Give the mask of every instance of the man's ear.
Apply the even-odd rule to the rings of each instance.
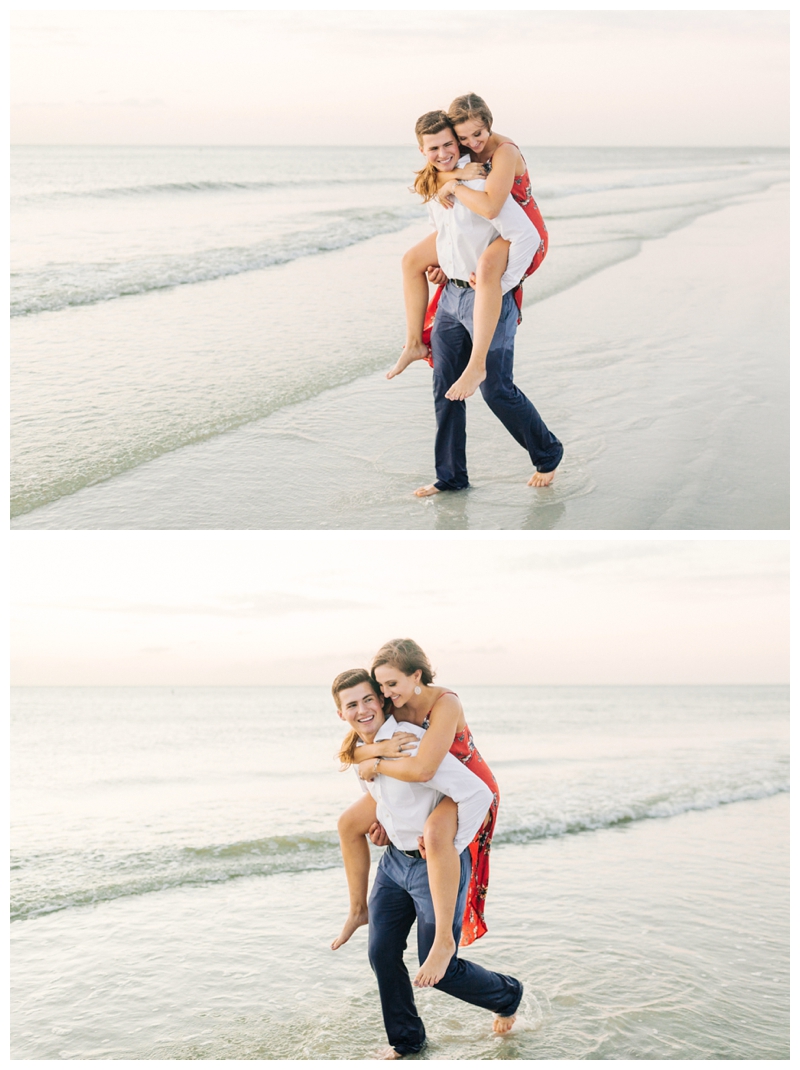
[[[338,707],[336,711],[340,719],[344,720],[345,719],[342,713],[341,708],[340,710]]]

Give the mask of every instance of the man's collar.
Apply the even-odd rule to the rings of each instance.
[[[390,738],[397,729],[397,721],[393,715],[389,715],[376,733],[373,741],[380,741],[387,738]]]

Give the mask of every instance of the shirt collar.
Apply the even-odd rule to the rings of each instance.
[[[397,729],[397,722],[393,715],[390,715],[379,729],[374,737],[375,741],[380,741],[387,738],[390,738]]]

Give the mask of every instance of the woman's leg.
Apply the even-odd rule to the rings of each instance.
[[[424,831],[424,842],[430,888],[436,922],[436,929],[434,942],[414,981],[416,987],[432,987],[443,977],[456,950],[452,929],[460,879],[460,859],[454,845],[457,828],[457,806],[450,797],[445,797],[428,817]]]
[[[436,235],[433,231],[429,236],[406,252],[402,259],[403,286],[407,327],[407,334],[405,346],[397,363],[387,374],[388,380],[399,374],[413,361],[427,357],[429,353],[428,347],[422,343],[422,333],[425,315],[429,301],[429,288],[426,272],[429,267],[438,265],[438,255],[436,249]]]
[[[467,366],[462,374],[446,393],[446,397],[452,401],[463,400],[472,395],[486,376],[486,359],[498,322],[502,306],[501,280],[507,265],[510,243],[504,239],[498,238],[488,246],[479,259],[476,272],[473,324],[472,352]]]
[[[376,821],[376,804],[371,795],[367,794],[349,807],[339,818],[338,829],[348,887],[350,903],[349,913],[339,937],[332,942],[331,948],[335,950],[348,940],[356,929],[368,922],[367,898],[370,861],[369,845],[366,837],[372,824]]]

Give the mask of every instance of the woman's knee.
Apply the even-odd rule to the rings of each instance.
[[[476,279],[478,284],[499,284],[506,269],[508,260],[508,243],[497,240],[490,245],[479,258],[476,270]]]
[[[338,832],[341,837],[350,837],[367,834],[371,823],[362,811],[350,807],[341,814],[338,820],[337,825]]]
[[[424,838],[426,847],[439,848],[452,846],[457,832],[457,807],[449,798],[443,800],[428,817],[424,829]]]
[[[423,242],[416,245],[405,252],[401,260],[402,271],[407,274],[422,274],[431,264],[436,262],[436,258],[431,259],[429,250]]]

